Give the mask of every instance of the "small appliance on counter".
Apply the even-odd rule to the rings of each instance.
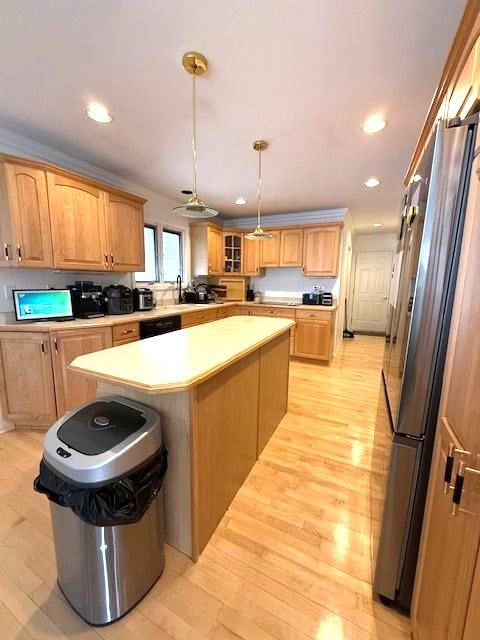
[[[105,312],[109,315],[116,315],[133,313],[134,309],[132,289],[123,285],[115,284],[107,287],[103,289],[104,299],[104,304]]]
[[[96,318],[104,316],[104,297],[101,285],[96,285],[91,281],[81,281],[77,281],[72,285],[67,285],[71,293],[73,314],[76,318]]]
[[[312,292],[304,293],[302,297],[302,304],[307,305],[312,305],[333,306],[333,295],[329,292],[324,292],[323,287],[314,286]]]
[[[253,289],[247,288],[246,293],[246,301],[253,302],[255,298],[255,293]]]
[[[151,310],[155,307],[154,299],[154,295],[152,290],[147,288],[135,288],[133,291],[133,295],[134,307],[135,311],[144,311]]]
[[[321,295],[321,303],[319,303],[323,306],[333,306],[333,297],[331,293],[330,292],[326,292],[322,294]]]

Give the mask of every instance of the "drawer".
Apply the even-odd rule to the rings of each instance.
[[[296,318],[300,320],[300,319],[307,320],[315,320],[330,321],[332,317],[332,312],[329,311],[312,309],[313,310],[296,310]]]
[[[140,339],[137,337],[129,337],[122,340],[120,340],[114,341],[113,346],[118,346],[129,343],[138,341]]]
[[[234,308],[228,307],[226,308],[218,308],[217,311],[217,315],[216,319],[220,319],[225,318],[230,316],[233,309]]]
[[[275,307],[264,307],[256,308],[250,307],[251,314],[255,316],[270,316],[290,319],[295,320],[295,310],[291,309]]]
[[[129,338],[139,338],[139,321],[135,322],[132,322],[113,325],[112,334],[113,339],[114,343]]]
[[[198,311],[182,314],[182,328],[184,328],[195,325],[203,323],[212,321],[217,319],[217,309],[210,309],[212,310]]]

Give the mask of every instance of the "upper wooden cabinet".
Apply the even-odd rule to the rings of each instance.
[[[223,232],[221,228],[209,223],[194,223],[190,225],[191,238],[192,276],[211,275],[222,275],[224,266],[223,245]]]
[[[260,248],[259,267],[276,267],[280,265],[281,230],[269,230],[272,236],[272,239],[258,240],[254,240],[251,242],[260,242]]]
[[[140,203],[112,193],[106,193],[107,219],[107,238],[111,271],[144,271],[144,222],[143,207]]]
[[[327,277],[336,277],[338,274],[341,232],[341,225],[333,225],[331,226],[321,226],[313,228],[304,228],[304,235],[303,268],[304,275],[308,276]]]
[[[145,200],[103,185],[52,166],[10,156],[1,156],[2,164],[0,175],[0,266],[51,267],[65,269],[107,271],[141,271],[144,267],[143,232],[143,205]]]
[[[244,237],[243,248],[243,275],[248,276],[255,276],[259,275],[260,268],[259,265],[260,242],[257,240],[249,240]]]
[[[280,253],[280,262],[279,266],[292,267],[301,267],[303,264],[303,231],[302,227],[297,229],[289,229],[281,230]]]
[[[45,268],[53,266],[52,255],[52,243],[50,230],[49,205],[45,171],[36,168],[14,163],[3,163],[0,190],[0,239],[2,243],[0,254],[0,262],[5,266],[15,266]]]
[[[47,176],[50,205],[51,222],[54,252],[54,266],[57,268],[101,271],[109,268],[105,218],[105,193],[99,189],[86,182],[48,172]]]
[[[244,238],[242,232],[228,231],[224,231],[223,236],[224,266],[224,274],[235,274],[240,275],[243,271],[243,266],[244,258],[243,254],[244,248]]]

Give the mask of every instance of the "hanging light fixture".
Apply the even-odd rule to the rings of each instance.
[[[212,207],[203,203],[197,194],[197,150],[196,127],[196,77],[204,74],[208,68],[208,63],[206,57],[197,52],[186,52],[182,59],[182,63],[185,70],[192,76],[193,86],[192,96],[193,106],[192,148],[193,164],[193,192],[185,204],[174,208],[173,212],[188,218],[208,218],[217,216],[219,212]]]
[[[253,143],[254,150],[258,151],[258,166],[257,201],[257,226],[253,231],[245,235],[245,238],[251,240],[268,239],[273,237],[271,234],[264,231],[261,226],[261,193],[262,189],[261,166],[261,153],[268,148],[268,142],[262,140],[258,140]]]

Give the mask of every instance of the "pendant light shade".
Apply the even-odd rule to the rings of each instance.
[[[262,189],[261,166],[261,157],[262,151],[266,150],[268,146],[268,142],[262,140],[258,140],[253,143],[254,150],[258,151],[258,171],[257,194],[257,226],[253,231],[245,235],[245,238],[249,240],[263,240],[272,238],[272,234],[264,231],[261,226],[261,195]]]
[[[196,77],[204,74],[208,68],[208,63],[206,57],[197,52],[186,52],[181,60],[184,68],[192,77],[192,110],[193,116],[192,139],[193,181],[193,193],[185,204],[175,207],[172,211],[182,216],[190,218],[209,218],[217,216],[219,212],[214,208],[206,204],[198,197],[197,190],[197,147],[196,124]]]

